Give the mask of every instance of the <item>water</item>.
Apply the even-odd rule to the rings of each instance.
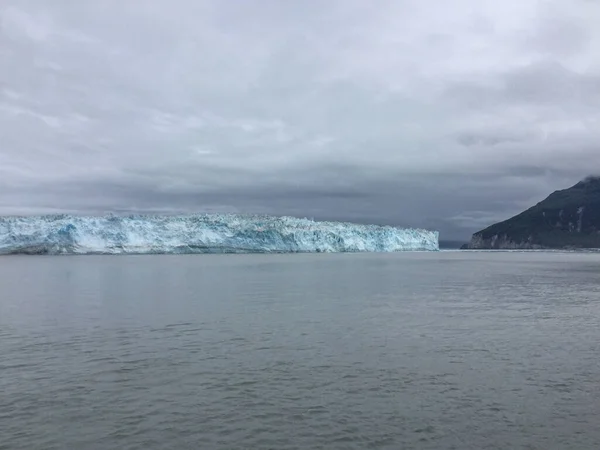
[[[29,257],[0,257],[0,449],[412,449],[600,449],[600,254],[569,253],[521,253],[443,252],[406,254]]]

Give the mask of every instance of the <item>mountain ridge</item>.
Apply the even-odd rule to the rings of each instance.
[[[600,176],[593,176],[587,177],[569,188],[555,191],[543,200],[530,208],[506,220],[492,225],[473,234],[469,243],[461,247],[465,249],[557,249],[600,248]]]

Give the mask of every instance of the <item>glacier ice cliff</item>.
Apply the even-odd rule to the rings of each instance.
[[[438,232],[418,229],[403,229],[387,226],[368,225],[334,222],[321,222],[290,217],[250,216],[231,214],[197,214],[174,216],[140,215],[118,216],[90,216],[56,215],[28,217],[0,217],[0,254],[174,254],[197,253],[272,253],[323,252],[384,252],[438,250]]]

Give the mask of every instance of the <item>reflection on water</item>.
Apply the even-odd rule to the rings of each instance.
[[[600,359],[600,254],[546,253],[443,252],[434,254],[234,255],[121,257],[0,257],[0,449],[162,449],[166,448],[339,449],[485,449],[600,449]]]

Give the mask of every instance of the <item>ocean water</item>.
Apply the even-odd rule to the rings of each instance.
[[[0,257],[0,449],[330,449],[600,449],[600,254],[525,252],[441,252],[437,253],[251,255],[35,257]]]

